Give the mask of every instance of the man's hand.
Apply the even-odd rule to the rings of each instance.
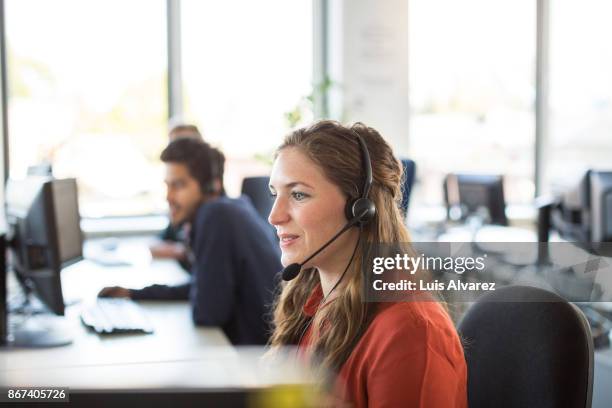
[[[98,294],[98,297],[113,297],[126,298],[130,298],[130,291],[129,289],[118,286],[114,286],[112,287],[106,287],[101,290]]]

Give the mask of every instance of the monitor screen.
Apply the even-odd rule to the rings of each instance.
[[[503,177],[499,175],[477,174],[448,174],[444,182],[444,192],[447,208],[449,218],[451,218],[451,207],[454,206],[460,208],[460,219],[464,220],[468,217],[474,215],[478,215],[481,209],[486,210],[487,216],[485,222],[493,224],[504,225],[509,225],[505,212],[506,207],[503,188]]]
[[[83,240],[80,225],[80,219],[76,183],[74,179],[67,179],[63,180],[52,180],[52,187],[53,191],[52,195],[54,204],[55,216],[57,225],[60,262],[67,263],[78,260],[82,258],[82,250]]]
[[[11,266],[26,293],[35,292],[39,299],[57,314],[64,314],[64,306],[60,275],[62,267],[82,259],[82,236],[78,206],[76,180],[72,179],[58,180],[48,177],[31,176],[23,180],[8,180],[6,192],[6,200],[7,220],[9,224],[12,259]]]
[[[595,243],[612,241],[612,171],[596,171],[594,170],[590,172],[590,192],[591,204],[590,202],[591,241]]]

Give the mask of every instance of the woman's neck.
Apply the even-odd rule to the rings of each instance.
[[[332,292],[330,297],[330,293],[333,287],[336,285],[342,274],[342,270],[338,273],[334,272],[325,272],[319,269],[319,276],[323,293],[323,297],[327,300],[331,300],[336,295]],[[340,286],[340,284],[337,285]]]
[[[333,299],[339,292],[338,290],[346,282],[339,282],[348,266],[354,251],[357,240],[357,234],[354,234],[354,239],[347,240],[352,244],[343,245],[344,250],[325,265],[320,265],[317,267],[321,284],[323,295],[326,301]]]

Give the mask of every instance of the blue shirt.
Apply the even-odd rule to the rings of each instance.
[[[192,307],[192,318],[197,325],[220,327],[234,345],[265,344],[270,334],[271,308],[274,296],[278,273],[282,269],[278,244],[270,227],[256,212],[247,197],[236,199],[221,197],[199,206],[191,231],[191,245],[193,256],[191,283],[177,286],[155,285],[139,290],[131,290],[132,299],[189,299]]]

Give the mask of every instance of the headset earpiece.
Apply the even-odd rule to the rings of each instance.
[[[205,191],[206,194],[212,194],[216,193],[216,189],[214,183],[214,181],[211,181],[207,183]]]
[[[362,160],[362,164],[365,175],[365,178],[361,197],[348,200],[345,209],[345,213],[347,220],[356,222],[363,226],[374,218],[376,213],[376,208],[374,202],[369,199],[369,194],[373,181],[371,160],[367,146],[364,140],[356,131],[352,130],[356,137],[361,150]]]
[[[208,161],[210,168],[210,181],[207,182],[205,186],[204,193],[209,194],[214,194],[219,192],[223,188],[219,188],[217,179],[218,181],[220,178],[220,166],[218,154],[215,149],[209,146],[208,155],[207,161]]]
[[[375,204],[369,198],[365,198],[361,197],[356,199],[349,200],[345,208],[345,212],[347,220],[352,220],[356,218],[359,218],[358,222],[362,225],[364,225],[373,219],[376,213]]]

